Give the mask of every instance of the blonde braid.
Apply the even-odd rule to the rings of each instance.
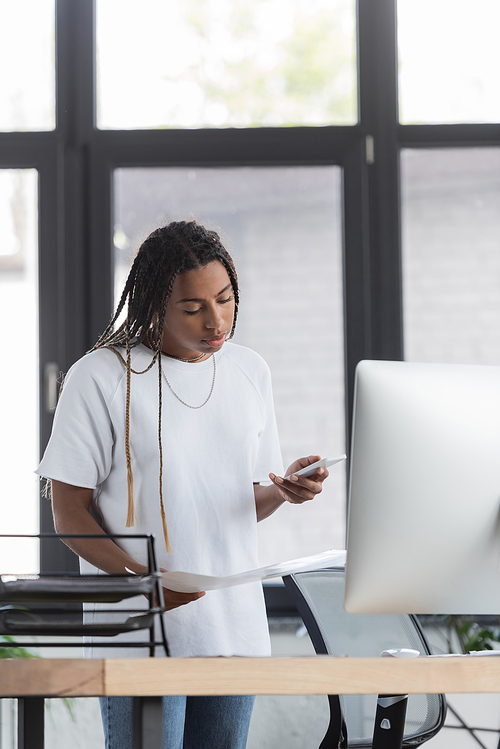
[[[163,530],[166,548],[167,553],[171,553],[172,549],[170,543],[168,532],[166,516],[163,495],[163,459],[162,436],[162,377],[161,354],[161,337],[158,335],[157,349],[158,371],[158,392],[159,396],[158,419],[158,433],[159,455],[159,487],[160,507]]]
[[[129,339],[127,336],[126,353],[126,359],[112,346],[108,347],[120,360],[126,366],[126,406],[125,429],[125,448],[127,472],[128,498],[128,507],[126,527],[133,527],[135,523],[135,512],[133,490],[133,473],[130,446],[130,411],[131,389],[131,374],[143,374],[150,370],[157,359],[159,370],[159,402],[158,435],[160,459],[159,488],[161,516],[167,553],[172,551],[169,539],[163,497],[162,477],[163,473],[163,456],[161,432],[162,417],[161,338],[158,339],[157,348],[151,362],[147,368],[141,371],[134,370],[131,365],[131,351]]]
[[[159,455],[159,488],[160,508],[164,537],[167,552],[170,553],[172,550],[169,539],[166,515],[163,496],[163,457],[162,434],[162,368],[161,361],[163,328],[167,305],[170,297],[175,279],[179,273],[178,269],[171,274],[165,293],[163,302],[157,316],[156,347],[155,355],[158,363],[158,433]]]
[[[130,446],[130,407],[131,385],[131,356],[129,335],[127,335],[126,351],[127,355],[126,362],[126,407],[125,430],[125,448],[127,471],[128,499],[128,507],[126,527],[132,527],[135,523],[134,501],[133,492],[133,476]]]
[[[155,352],[153,357],[149,365],[143,370],[138,371],[130,367],[130,372],[134,374],[139,375],[147,373],[153,366],[156,361],[157,357],[157,353]],[[126,368],[127,366],[127,362],[121,354],[117,349],[110,345],[106,345],[101,348],[106,348],[114,353],[119,359]]]

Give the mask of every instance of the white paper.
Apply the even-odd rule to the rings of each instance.
[[[162,573],[162,584],[165,588],[179,592],[186,592],[190,593],[213,590],[270,579],[291,573],[309,571],[326,567],[345,565],[346,555],[346,550],[330,550],[318,554],[247,571],[226,577],[219,577],[176,571]]]

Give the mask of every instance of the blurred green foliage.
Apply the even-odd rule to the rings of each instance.
[[[482,626],[481,624],[473,619],[460,615],[449,615],[444,618],[444,624],[449,653],[456,652],[457,643],[459,648],[459,652],[466,653],[472,651],[491,650],[495,649],[495,644],[500,642],[500,627],[496,628]]]
[[[203,0],[184,0],[182,11],[184,20],[191,30],[193,41],[193,62],[177,73],[167,76],[168,81],[192,85],[201,98],[207,126],[215,118],[221,124],[241,126],[354,124],[357,120],[356,89],[356,57],[354,23],[354,4],[346,0],[337,0],[332,3],[297,0],[288,4],[281,29],[279,11],[284,5],[268,0],[234,0],[221,4]],[[345,21],[352,14],[352,29]],[[274,33],[266,31],[274,26],[279,26]]]
[[[37,657],[24,648],[16,646],[2,645],[0,648],[0,659],[13,658],[30,658]],[[7,635],[0,635],[0,643],[14,643],[14,639]]]

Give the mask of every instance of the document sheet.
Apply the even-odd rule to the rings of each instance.
[[[193,592],[214,590],[258,581],[262,581],[292,573],[308,571],[334,566],[345,566],[346,550],[330,550],[318,554],[275,564],[224,577],[220,577],[177,571],[162,572],[162,584],[165,588],[179,592]]]

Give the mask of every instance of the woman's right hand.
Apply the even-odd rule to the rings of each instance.
[[[205,596],[205,592],[186,593],[178,592],[163,587],[163,593],[165,609],[167,611],[180,607]],[[167,572],[165,568],[160,568],[160,572]]]
[[[185,593],[173,591],[163,587],[163,593],[165,609],[167,611],[180,607],[205,596],[205,592]]]

